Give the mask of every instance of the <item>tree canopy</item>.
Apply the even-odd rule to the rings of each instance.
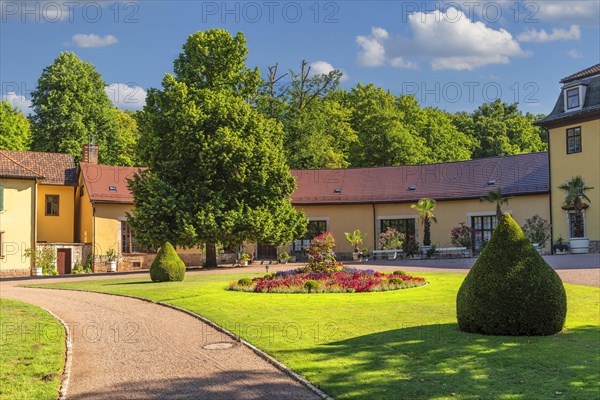
[[[147,104],[139,116],[140,129],[144,132],[139,141],[139,156],[150,169],[133,179],[131,187],[135,200],[135,209],[129,219],[141,243],[160,245],[168,241],[178,246],[187,247],[197,246],[203,243],[211,244],[239,245],[244,239],[272,245],[286,244],[305,232],[307,219],[291,206],[290,196],[295,187],[295,182],[289,171],[283,148],[283,131],[280,123],[263,115],[248,103],[247,99],[258,95],[258,85],[253,85],[257,71],[245,68],[245,40],[242,33],[233,38],[224,30],[216,29],[191,35],[183,48],[183,52],[175,62],[175,75],[166,74],[161,89],[148,90]],[[207,252],[207,265],[217,265],[213,252]],[[227,62],[214,62],[222,54],[227,54]]]
[[[21,151],[28,150],[30,145],[31,139],[30,124],[28,119],[24,116],[18,108],[14,107],[9,103],[3,100],[0,104],[0,149],[9,150],[19,150]]]

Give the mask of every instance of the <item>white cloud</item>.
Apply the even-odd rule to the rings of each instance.
[[[2,100],[8,102],[14,107],[18,108],[26,115],[32,113],[31,106],[31,101],[26,99],[25,96],[18,95],[14,92],[8,92],[2,96]]]
[[[580,52],[574,49],[571,50],[567,52],[567,54],[570,57],[576,59],[582,58],[583,56]]]
[[[78,47],[87,48],[104,47],[109,46],[118,42],[118,40],[115,36],[111,35],[100,36],[95,34],[77,34],[72,37],[72,43]]]
[[[434,70],[448,69],[459,70],[471,70],[488,64],[508,64],[513,57],[526,55],[512,35],[504,29],[496,30],[488,27],[482,22],[473,22],[462,12],[450,7],[444,12],[437,10],[430,13],[417,12],[408,16],[409,29],[413,37],[391,37],[383,28],[372,28],[370,36],[357,36],[357,42],[362,48],[357,57],[358,65],[369,67],[381,66],[387,63],[393,67],[416,68],[418,64],[406,58],[412,56],[428,60]]]
[[[113,83],[105,87],[105,91],[110,99],[116,107],[123,109],[139,110],[143,108],[145,104],[147,92],[142,88],[132,83]]]
[[[529,29],[519,35],[518,38],[520,41],[527,42],[550,42],[562,40],[579,40],[581,36],[581,31],[580,27],[576,25],[572,25],[569,30],[564,29],[560,29],[554,28],[550,34],[546,30],[542,29],[541,30]]]
[[[340,80],[341,82],[348,80],[348,75],[342,70],[338,68],[334,68],[333,65],[328,62],[324,61],[315,61],[310,64],[311,70],[311,76],[322,74],[327,74],[332,71],[336,69],[342,73]]]
[[[545,0],[536,2],[539,7],[539,11],[531,17],[546,21],[554,21],[571,24],[598,26],[600,25],[600,2],[596,0],[573,1],[575,0],[564,1],[566,0],[554,1]]]

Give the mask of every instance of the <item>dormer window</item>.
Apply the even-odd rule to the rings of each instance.
[[[571,86],[563,89],[564,91],[564,110],[567,112],[579,110],[583,107],[583,105],[586,89],[586,85],[580,84],[575,86]]]
[[[567,95],[567,108],[568,110],[580,107],[579,88],[577,87],[572,89],[568,89],[566,93]]]

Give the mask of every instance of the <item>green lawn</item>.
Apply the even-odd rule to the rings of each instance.
[[[599,370],[600,364],[600,289],[573,285],[566,285],[569,309],[566,330],[559,335],[548,337],[495,337],[461,333],[457,328],[455,313],[455,296],[465,275],[451,274],[422,274],[429,282],[429,286],[391,292],[344,294],[260,294],[225,291],[228,282],[251,274],[224,275],[223,274],[189,276],[181,283],[149,283],[147,279],[132,279],[79,282],[56,284],[50,286],[135,295],[180,306],[206,317],[242,337],[280,360],[337,399],[538,399],[560,398],[569,399],[591,399],[600,396]]]
[[[64,365],[65,343],[65,333],[62,325],[43,309],[25,303],[0,298],[0,399],[33,399],[40,400],[57,398],[61,375]]]

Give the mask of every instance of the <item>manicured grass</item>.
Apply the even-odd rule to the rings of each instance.
[[[64,365],[65,343],[65,333],[62,325],[43,309],[21,302],[0,298],[0,399],[57,399],[60,382],[60,378]]]
[[[546,399],[550,398],[583,399],[599,398],[600,390],[598,373],[600,366],[600,289],[566,284],[568,299],[567,327],[561,334],[547,337],[498,337],[461,333],[456,324],[455,297],[464,275],[452,274],[420,274],[430,282],[428,286],[389,292],[342,294],[261,294],[226,291],[227,283],[252,274],[186,276],[185,282],[149,284],[149,278],[77,282],[56,284],[50,286],[135,295],[180,306],[204,316],[235,333],[277,358],[337,399]]]

